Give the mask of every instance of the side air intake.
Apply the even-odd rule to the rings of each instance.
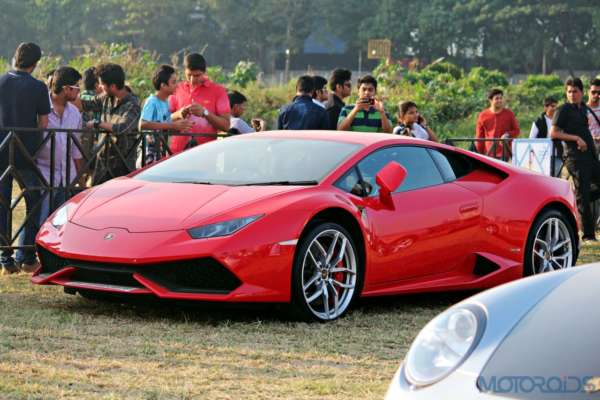
[[[500,269],[499,265],[484,257],[478,254],[476,260],[474,268],[473,273],[478,276],[484,276],[494,272]]]

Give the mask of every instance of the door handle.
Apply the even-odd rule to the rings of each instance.
[[[470,204],[465,204],[460,206],[459,208],[459,212],[462,214],[464,214],[476,212],[479,210],[479,204],[477,203],[468,203]]]

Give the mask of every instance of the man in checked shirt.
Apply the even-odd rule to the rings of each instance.
[[[125,86],[125,73],[120,65],[109,63],[97,67],[97,76],[104,93],[89,100],[81,100],[83,111],[93,111],[100,112],[100,119],[88,122],[86,127],[109,132],[99,136],[98,145],[103,148],[98,152],[95,170],[93,176],[93,185],[97,185],[116,177],[123,176],[134,170],[137,153],[134,147],[137,138],[132,133],[136,132],[141,112],[139,100],[128,91]],[[107,140],[113,142],[108,146]]]

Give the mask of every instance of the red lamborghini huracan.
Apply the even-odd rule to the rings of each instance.
[[[38,233],[37,244],[42,267],[31,278],[35,284],[59,284],[68,292],[91,296],[103,292],[134,295],[145,294],[162,298],[227,302],[290,302],[296,312],[308,319],[333,320],[344,314],[357,297],[489,287],[527,275],[574,266],[579,248],[574,194],[566,181],[533,173],[464,150],[421,140],[390,135],[340,132],[274,131],[233,137],[204,144],[139,171],[88,190],[72,198],[49,218]]]

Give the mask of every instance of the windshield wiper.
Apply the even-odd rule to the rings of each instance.
[[[276,181],[258,182],[238,184],[232,186],[307,186],[318,185],[319,182],[315,180],[306,180],[304,181]]]
[[[176,181],[171,183],[189,184],[195,184],[210,185],[214,185],[214,183],[206,181]]]

